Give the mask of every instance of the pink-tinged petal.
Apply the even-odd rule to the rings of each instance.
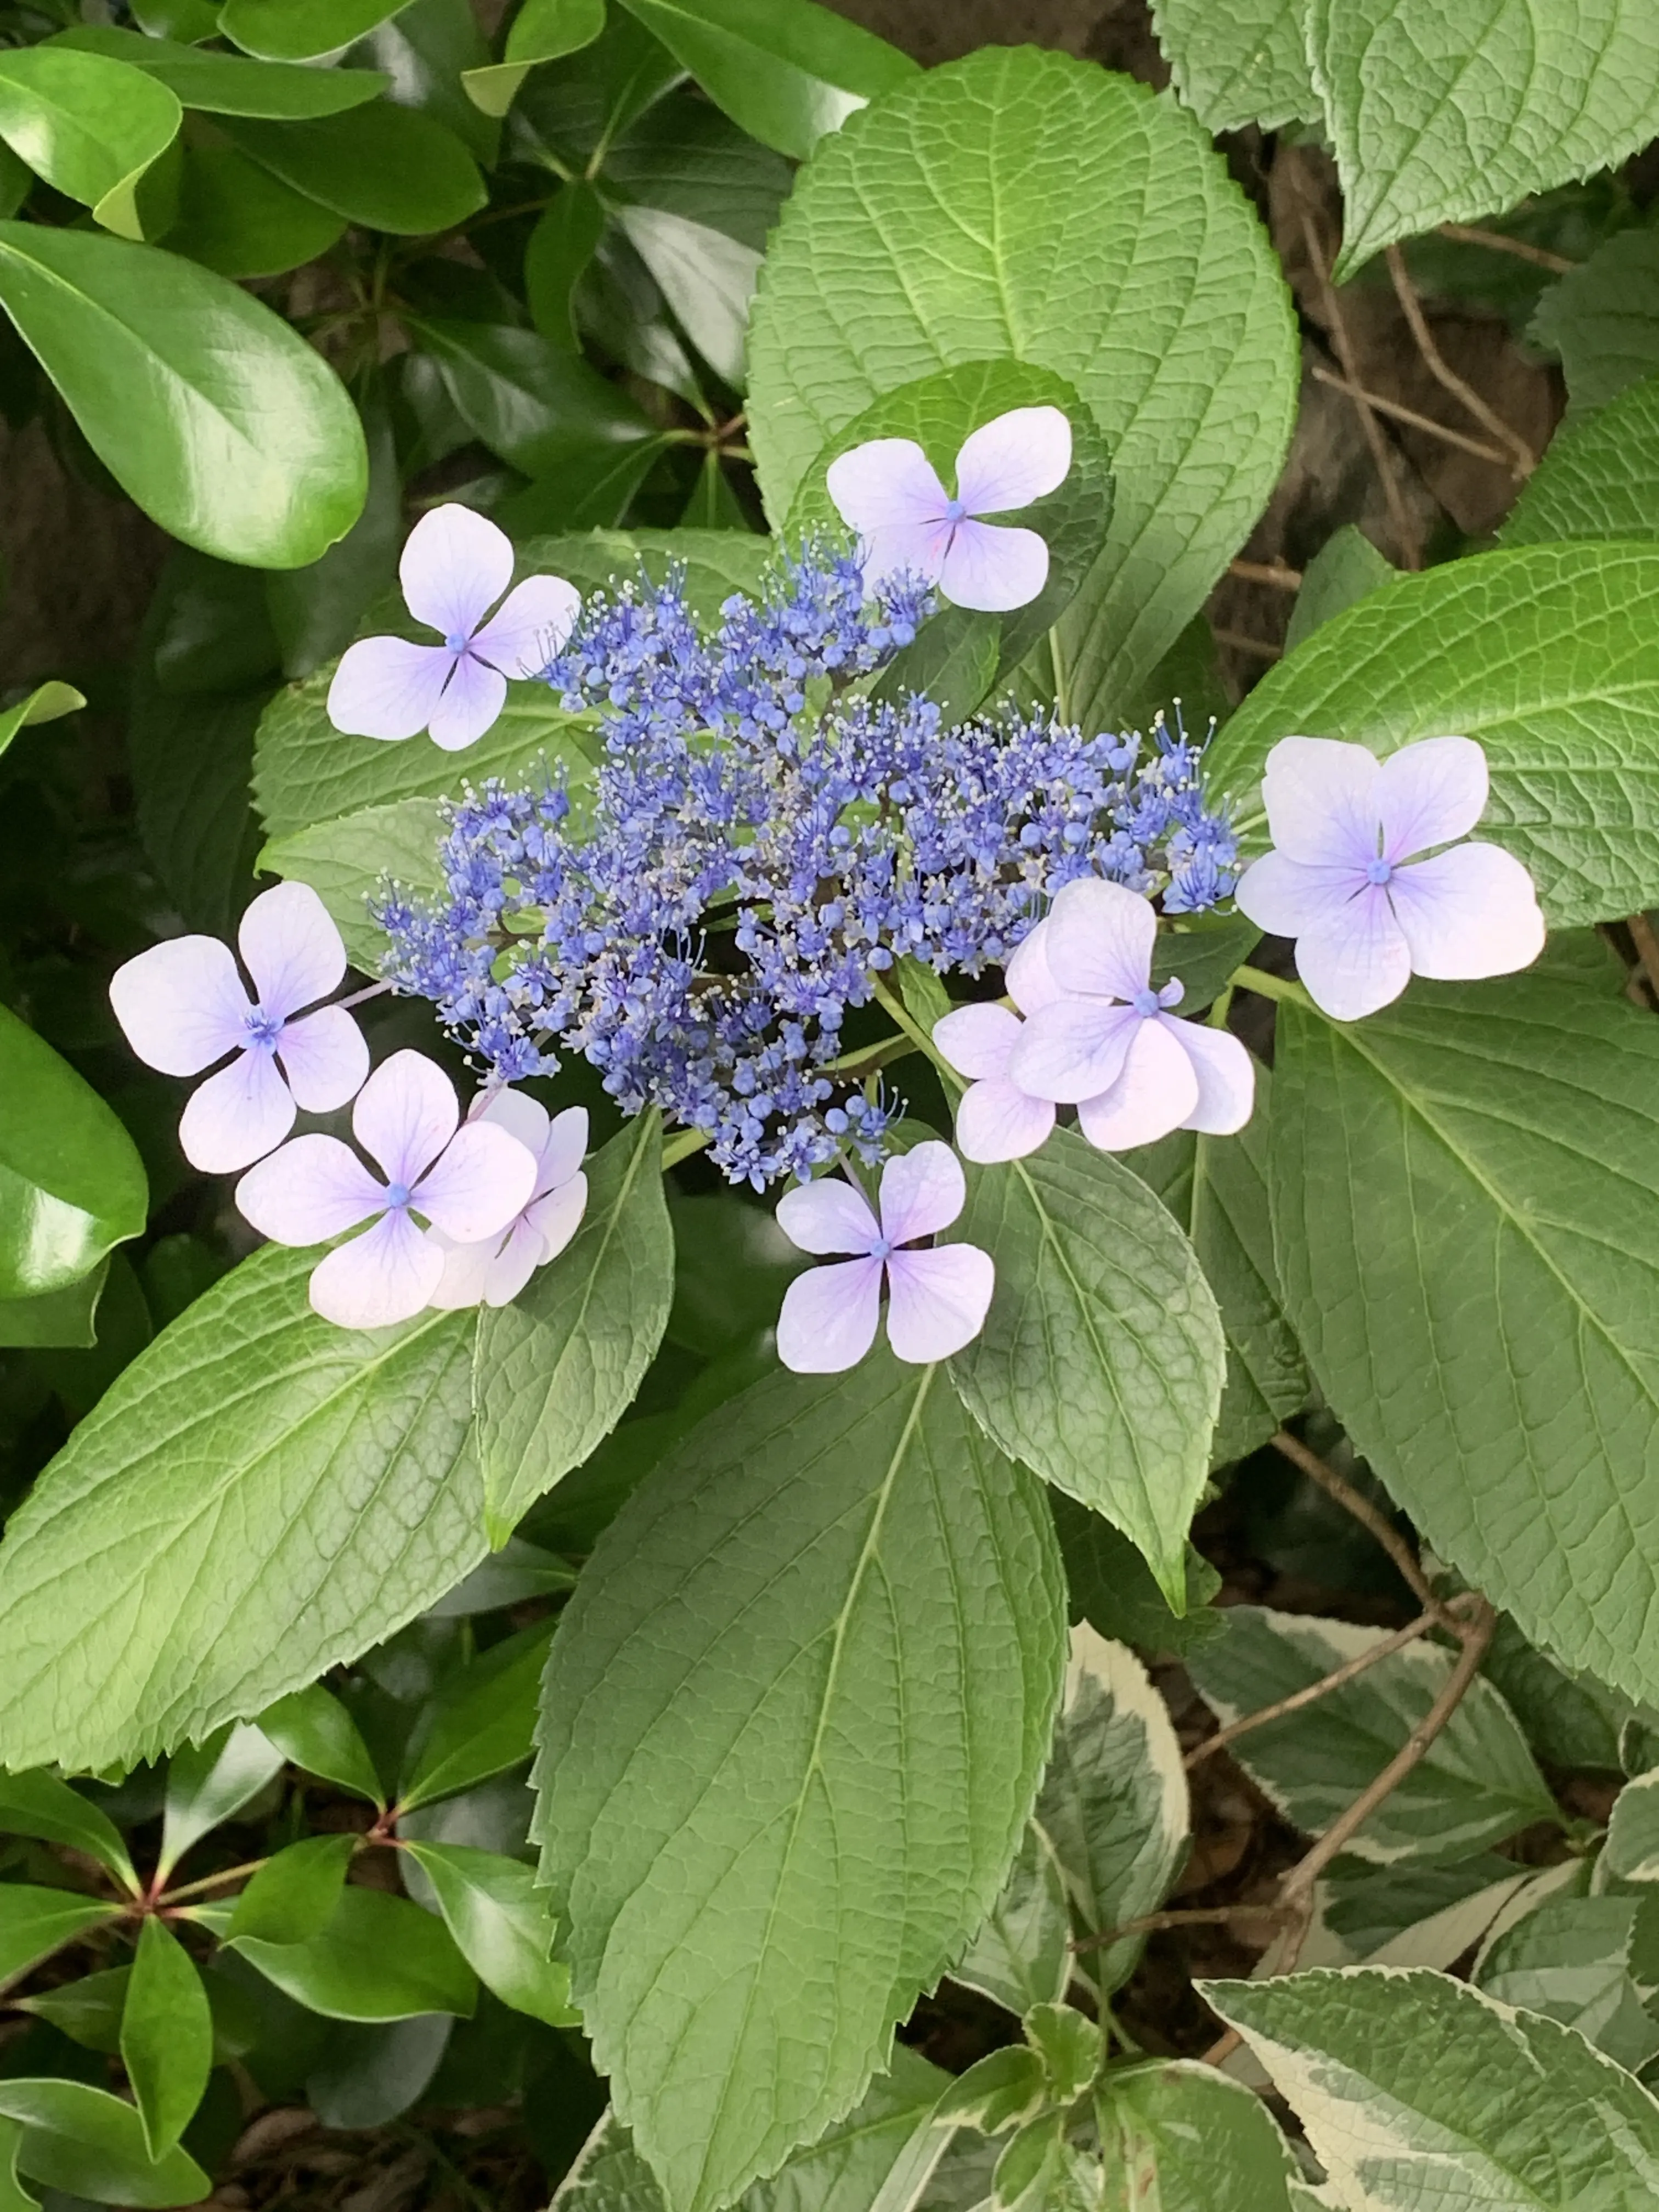
[[[1064,995],[1048,963],[1047,949],[1048,922],[1045,917],[1025,936],[1005,965],[1005,978],[1009,994],[1022,1013],[1028,1016]]]
[[[330,995],[343,980],[348,963],[339,931],[316,890],[306,883],[285,880],[252,901],[239,926],[238,940],[242,960],[252,978],[262,1010],[278,1022]]]
[[[883,1237],[892,1246],[904,1245],[939,1232],[956,1220],[966,1202],[966,1183],[960,1161],[949,1146],[937,1139],[921,1143],[908,1152],[890,1158],[883,1170],[879,1189],[879,1208]]]
[[[587,1150],[589,1133],[588,1113],[585,1107],[567,1108],[553,1118],[538,1154],[537,1199],[568,1185],[578,1175]]]
[[[1060,890],[1048,920],[1044,950],[1048,970],[1061,992],[1130,1001],[1148,986],[1158,917],[1148,898],[1121,885],[1088,877],[1068,883]]]
[[[469,1122],[484,1121],[503,1128],[539,1158],[549,1133],[550,1118],[545,1108],[527,1092],[499,1085],[479,1094],[465,1116]]]
[[[1343,909],[1368,887],[1364,872],[1346,865],[1319,866],[1300,862],[1276,850],[1251,863],[1240,878],[1235,896],[1238,908],[1257,927],[1274,935],[1296,938],[1304,932],[1339,926]]]
[[[1413,972],[1432,980],[1468,980],[1510,973],[1528,966],[1543,950],[1546,931],[1532,878],[1519,860],[1494,845],[1468,843],[1396,871],[1389,887],[1395,914],[1407,944]]]
[[[1198,1102],[1182,1126],[1212,1134],[1230,1134],[1243,1127],[1249,1120],[1255,1103],[1255,1065],[1245,1045],[1230,1032],[1199,1023],[1160,1017],[1160,1021],[1174,1033],[1191,1063],[1198,1087]]]
[[[950,1358],[980,1334],[994,1288],[994,1265],[988,1253],[969,1244],[949,1244],[927,1250],[895,1253],[888,1261],[888,1336],[896,1357],[909,1364],[924,1364]]]
[[[369,1078],[356,1098],[353,1111],[353,1131],[358,1141],[381,1167],[388,1182],[412,1188],[455,1134],[460,1116],[452,1083],[433,1060],[411,1048],[392,1054]]]
[[[285,1139],[296,1116],[295,1101],[267,1050],[246,1050],[199,1086],[187,1103],[179,1123],[179,1139],[185,1158],[202,1172],[218,1174],[238,1171],[269,1153]]]
[[[230,950],[219,940],[203,935],[191,935],[163,941],[121,965],[111,980],[111,1006],[131,1049],[143,1062],[169,1075],[192,1075],[248,1042],[246,1022],[251,1003]]]
[[[795,1278],[785,1292],[776,1328],[777,1352],[783,1365],[799,1373],[835,1373],[855,1365],[873,1345],[878,1322],[883,1262],[864,1256],[810,1270]]]
[[[1120,1152],[1150,1144],[1184,1124],[1198,1105],[1200,1088],[1196,1070],[1181,1040],[1170,1033],[1175,1025],[1154,1017],[1141,1021],[1117,1081],[1104,1093],[1079,1104],[1079,1126],[1086,1140],[1102,1151]]]
[[[863,581],[872,592],[889,578],[906,574],[930,584],[938,584],[956,527],[947,522],[915,526],[897,526],[864,534],[861,539]]]
[[[416,1211],[457,1243],[471,1243],[501,1234],[530,1202],[536,1178],[536,1156],[504,1129],[483,1121],[463,1126],[425,1176],[413,1188],[410,1201]]]
[[[961,1074],[972,1079],[1002,1076],[1020,1035],[1020,1019],[1006,1007],[984,1003],[960,1007],[938,1019],[933,1029],[933,1042],[951,1066]]]
[[[426,728],[436,709],[458,657],[443,647],[429,647],[389,636],[366,639],[349,647],[337,666],[327,696],[326,712],[332,725],[340,732],[389,740],[407,739]]]
[[[369,1073],[369,1051],[354,1018],[341,1006],[330,1006],[283,1025],[277,1040],[277,1054],[296,1103],[307,1112],[330,1113],[349,1103],[362,1087]]]
[[[348,1146],[326,1133],[302,1135],[264,1158],[241,1177],[234,1194],[237,1208],[254,1228],[279,1244],[302,1247],[327,1241],[385,1209],[386,1192]]]
[[[951,498],[920,445],[909,439],[893,438],[869,441],[839,456],[828,468],[826,483],[831,500],[847,526],[867,540],[885,530],[935,526],[945,518]]]
[[[400,1211],[386,1214],[365,1233],[331,1252],[311,1274],[309,1303],[322,1317],[343,1328],[356,1329],[386,1327],[413,1317],[429,1304],[443,1273],[443,1253]]]
[[[1317,1006],[1337,1020],[1356,1020],[1375,1012],[1400,995],[1409,979],[1412,963],[1409,946],[1383,888],[1368,885],[1344,905],[1331,920],[1297,937],[1295,951],[1297,973]]]
[[[1334,740],[1291,735],[1275,744],[1267,756],[1263,781],[1263,797],[1274,847],[1292,859],[1315,864],[1342,864],[1363,868],[1380,853],[1376,787],[1382,766],[1364,745]]]
[[[1099,1000],[1062,1000],[1039,1010],[1028,1019],[1009,1066],[1009,1079],[1030,1097],[1069,1104],[1099,1095],[1117,1081],[1142,1017],[1133,1009]]]
[[[791,1188],[779,1201],[775,1216],[778,1226],[798,1249],[814,1255],[869,1252],[882,1234],[876,1218],[862,1194],[839,1176],[831,1174],[812,1182]]]
[[[1073,439],[1069,421],[1060,410],[1049,404],[1012,410],[971,433],[957,456],[957,496],[969,515],[976,517],[1010,512],[1024,507],[1057,489],[1071,470]]]
[[[584,1216],[589,1190],[586,1175],[578,1171],[533,1199],[523,1214],[523,1223],[540,1237],[544,1249],[537,1266],[557,1255],[571,1242]]]
[[[417,522],[405,543],[399,565],[400,581],[410,614],[446,637],[470,638],[511,582],[514,556],[511,541],[495,524],[463,506],[451,502],[429,511]]]
[[[472,652],[508,678],[528,678],[538,676],[567,640],[581,607],[580,596],[574,586],[562,578],[545,575],[530,578],[513,590],[496,613],[472,639]]]
[[[939,572],[940,588],[951,603],[969,610],[997,612],[1022,608],[1038,597],[1047,582],[1050,557],[1046,540],[1034,531],[965,520],[957,526]]]
[[[442,1271],[428,1303],[434,1310],[456,1310],[487,1304],[508,1304],[535,1267],[534,1252],[540,1242],[532,1235],[527,1241],[532,1249],[521,1279],[503,1297],[493,1298],[489,1295],[497,1278],[497,1270],[517,1231],[467,1244],[457,1244],[434,1228],[428,1232],[428,1242],[442,1255]]]
[[[505,705],[507,691],[506,678],[468,653],[458,659],[453,676],[430,719],[428,729],[434,743],[445,750],[456,751],[470,747],[492,726]]]
[[[971,1084],[957,1107],[956,1143],[963,1158],[980,1164],[995,1164],[1025,1156],[1041,1147],[1054,1126],[1055,1109],[1052,1103],[1030,1097],[1006,1079],[988,1079]]]
[[[1489,793],[1487,763],[1482,746],[1461,735],[1419,740],[1399,750],[1382,763],[1376,787],[1384,857],[1398,864],[1429,849],[1467,836],[1484,813]]]

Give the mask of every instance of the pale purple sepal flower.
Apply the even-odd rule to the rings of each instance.
[[[1055,1123],[1054,1102],[1032,1096],[1012,1080],[1008,1069],[1023,1030],[1020,1014],[1028,1017],[1060,995],[1047,965],[1044,945],[1048,924],[1046,918],[1022,940],[1006,968],[1006,981],[1019,1014],[997,1005],[974,1005],[956,1009],[934,1024],[933,1042],[952,1067],[971,1080],[957,1109],[956,1140],[963,1156],[977,1164],[997,1164],[1028,1155],[1043,1145]]]
[[[252,1168],[236,1186],[236,1205],[251,1224],[276,1243],[298,1248],[325,1242],[368,1221],[371,1228],[326,1255],[310,1276],[309,1303],[322,1317],[348,1328],[375,1328],[408,1319],[429,1304],[444,1271],[445,1252],[416,1216],[459,1244],[501,1236],[526,1204],[537,1177],[536,1157],[507,1129],[481,1120],[461,1126],[453,1086],[433,1060],[407,1048],[385,1060],[362,1088],[353,1109],[353,1134],[384,1173],[381,1182],[342,1140],[322,1133],[301,1135]]]
[[[404,547],[399,572],[406,604],[412,617],[439,632],[444,643],[430,647],[386,635],[362,640],[347,649],[331,683],[326,712],[337,730],[392,741],[410,738],[424,729],[445,750],[463,750],[484,734],[503,709],[507,678],[538,676],[567,639],[580,606],[580,594],[569,582],[552,575],[530,578],[510,592],[490,620],[484,617],[511,582],[514,558],[511,541],[495,524],[453,502],[432,509],[414,526]]]
[[[1547,934],[1532,879],[1522,862],[1494,845],[1458,842],[1478,823],[1489,796],[1484,748],[1462,735],[1428,738],[1404,746],[1382,761],[1358,744],[1292,735],[1274,745],[1265,766],[1263,796],[1275,849],[1247,868],[1235,893],[1239,908],[1263,930],[1294,939],[1297,972],[1316,1005],[1337,1019],[1353,1020],[1374,1012],[1401,994],[1412,973],[1434,980],[1468,980],[1514,972],[1538,957]],[[1413,858],[1436,847],[1449,847],[1425,860]]]
[[[827,489],[841,516],[862,540],[865,583],[872,589],[887,578],[904,572],[940,586],[946,598],[964,609],[1003,612],[1027,605],[1041,593],[1048,575],[1048,547],[1040,534],[1029,529],[988,524],[981,517],[1018,510],[1058,489],[1072,464],[1072,428],[1061,410],[1046,405],[1011,410],[969,434],[957,455],[957,495],[949,494],[919,444],[903,437],[871,441],[838,457],[827,470]]]
[[[337,1006],[299,1015],[337,988],[347,967],[343,941],[318,894],[308,884],[282,882],[251,902],[239,926],[238,945],[254,988],[251,994],[228,945],[196,933],[163,941],[123,964],[111,980],[112,1007],[131,1048],[143,1062],[170,1075],[195,1075],[233,1052],[236,1057],[191,1094],[180,1121],[179,1142],[185,1157],[196,1168],[216,1174],[243,1169],[279,1145],[293,1125],[297,1109],[325,1113],[343,1105],[361,1089],[368,1073],[368,1052],[352,1015]]]
[[[1245,1047],[1228,1032],[1173,1017],[1183,993],[1178,980],[1153,990],[1150,972],[1158,922],[1150,901],[1119,884],[1083,878],[1063,886],[1044,925],[1043,957],[1059,995],[1029,1018],[1009,1060],[1009,1078],[1032,1095],[1078,1105],[1079,1128],[1089,1142],[1103,1151],[1124,1151],[1156,1141],[1177,1127],[1229,1134],[1248,1121],[1254,1103],[1254,1067]]]
[[[858,1255],[798,1276],[785,1292],[777,1328],[777,1348],[783,1364],[799,1373],[836,1372],[854,1366],[870,1350],[877,1334],[884,1278],[888,1293],[887,1332],[893,1352],[901,1360],[921,1365],[948,1358],[975,1339],[982,1327],[995,1283],[991,1256],[972,1245],[953,1243],[921,1250],[900,1249],[948,1227],[961,1212],[967,1194],[961,1164],[947,1145],[931,1140],[886,1162],[879,1188],[880,1221],[852,1183],[833,1176],[788,1191],[777,1207],[777,1224],[799,1248],[810,1253]]]
[[[512,1303],[535,1272],[568,1246],[584,1217],[588,1183],[581,1168],[588,1141],[588,1115],[585,1107],[568,1108],[552,1118],[539,1103],[520,1091],[499,1088],[483,1094],[469,1117],[469,1126],[485,1124],[504,1128],[529,1150],[537,1165],[530,1198],[506,1229],[475,1243],[457,1243],[434,1225],[429,1237],[443,1251],[443,1273],[429,1304],[445,1310],[483,1304],[497,1307]]]

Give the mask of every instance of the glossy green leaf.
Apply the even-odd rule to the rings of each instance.
[[[0,1092],[7,1104],[0,1127],[0,1297],[25,1299],[62,1289],[88,1273],[114,1245],[143,1232],[148,1205],[147,1179],[132,1140],[108,1106],[57,1053],[14,1014],[0,1006]]]
[[[1292,609],[1285,639],[1285,653],[1292,652],[1324,623],[1396,576],[1397,570],[1356,526],[1347,525],[1336,531],[1306,565]]]
[[[173,2149],[205,2093],[213,2058],[213,2027],[207,1996],[196,1966],[177,1937],[165,1923],[151,1915],[143,1923],[123,2014],[119,2050],[139,2111],[150,2156],[158,2160]]]
[[[301,678],[342,652],[354,637],[367,608],[393,585],[404,532],[403,495],[389,410],[378,386],[359,398],[369,459],[369,484],[364,509],[349,532],[309,568],[270,575],[265,583],[267,604],[281,652],[283,674]]]
[[[0,754],[3,754],[23,727],[58,719],[86,706],[85,696],[68,684],[54,680],[39,685],[21,702],[0,713]]]
[[[762,256],[752,248],[718,230],[669,210],[637,205],[622,210],[618,220],[623,231],[650,271],[674,316],[703,359],[726,384],[740,392],[744,381],[747,324]]]
[[[1499,2002],[1539,2014],[1574,2029],[1623,2066],[1634,2072],[1659,2051],[1659,2025],[1647,2014],[1632,1972],[1639,1903],[1628,1896],[1571,1897],[1547,1899],[1485,1947],[1472,1975],[1476,1986]]]
[[[619,6],[611,9],[605,33],[587,47],[564,58],[557,70],[533,74],[517,100],[514,123],[529,150],[556,176],[603,170],[610,151],[633,124],[685,76],[682,65],[642,25]]]
[[[385,72],[392,81],[387,97],[398,105],[421,112],[452,132],[486,171],[495,168],[501,149],[500,122],[481,112],[467,97],[462,81],[465,72],[488,63],[490,49],[478,11],[469,0],[410,0],[410,3],[380,24],[349,52],[351,62]],[[409,272],[416,283],[426,281],[434,273],[429,264],[426,270]]]
[[[251,817],[247,789],[255,731],[267,692],[264,687],[174,696],[141,667],[132,679],[127,738],[140,835],[159,880],[189,928],[229,937],[245,901],[258,832]]]
[[[342,69],[318,70],[247,59],[144,35],[106,24],[87,24],[60,33],[48,43],[49,50],[85,52],[129,64],[167,88],[183,107],[225,114],[294,120],[313,118],[362,106],[386,91],[389,79],[379,71]]]
[[[477,1980],[441,1921],[406,1900],[378,1890],[349,1885],[342,1891],[332,1914],[319,1933],[304,1942],[274,1943],[252,1936],[235,1936],[234,1948],[286,1994],[327,2018],[362,2021],[400,2020],[434,2011],[470,2016],[477,2002]]]
[[[647,1479],[601,1539],[559,1627],[546,1680],[537,1777],[544,1873],[568,1934],[574,1992],[621,2112],[679,2212],[726,2202],[854,2103],[890,2049],[890,2030],[994,1904],[1033,1796],[1048,1744],[1063,1656],[1060,1565],[1038,1487],[979,1437],[938,1370],[906,1369],[879,1351],[848,1375],[823,1379],[778,1374],[721,1408]]]
[[[449,2048],[457,2024],[453,2014],[434,2013],[388,2022],[337,2024],[328,2033],[319,2059],[305,2077],[305,2098],[309,2108],[325,2126],[343,2130],[381,2127],[402,2117],[425,2097]]]
[[[652,435],[653,426],[635,403],[585,360],[548,342],[538,331],[425,317],[411,319],[418,336],[438,359],[455,405],[483,444],[530,476],[552,469],[586,447],[634,443]]]
[[[277,276],[319,258],[337,242],[346,228],[345,220],[283,184],[233,146],[193,143],[185,148],[179,182],[178,217],[166,236],[167,247],[227,277]]]
[[[107,1257],[87,1275],[60,1291],[26,1298],[0,1300],[0,1348],[89,1349],[97,1342],[95,1318],[111,1268]]]
[[[208,2197],[211,2185],[208,2176],[190,2155],[176,2146],[157,2162],[148,2156],[143,2122],[136,2107],[101,2088],[65,2079],[0,2078],[0,2117],[21,2123],[23,2133],[16,2152],[17,2169],[30,2179],[72,2197],[135,2209],[194,2206]]]
[[[16,2167],[16,2156],[21,2144],[22,2130],[19,2123],[0,2115],[0,2212],[38,2212],[39,2200],[24,2186]]]
[[[140,179],[176,137],[183,113],[178,99],[159,82],[100,55],[76,52],[55,46],[13,49],[0,53],[0,137],[54,189],[94,209],[97,221],[130,240],[145,235],[137,198]]]
[[[332,1918],[341,1898],[346,1874],[356,1847],[357,1838],[349,1833],[307,1836],[269,1857],[234,1901],[234,1911],[225,1932],[227,1940],[250,1937],[278,1945],[304,1943],[320,1934]]]
[[[152,37],[193,42],[207,40],[218,33],[218,7],[215,0],[131,0],[130,12],[141,30]]]
[[[1598,408],[1630,386],[1659,372],[1659,234],[1646,227],[1619,231],[1541,295],[1528,335],[1538,345],[1559,355],[1574,417]]]
[[[40,1960],[90,1929],[118,1917],[119,1908],[68,1890],[40,1887],[10,1881],[0,1883],[0,1985],[16,1978]]]
[[[66,1783],[48,1771],[0,1775],[0,1833],[29,1837],[64,1844],[94,1857],[135,1895],[140,1887],[125,1842],[108,1815]]]
[[[689,87],[672,90],[630,122],[608,148],[601,175],[605,202],[658,209],[711,228],[763,254],[796,173],[791,162],[752,138]]]
[[[83,1975],[48,1990],[11,2000],[19,2008],[49,2021],[83,2047],[110,2055],[118,2054],[121,2021],[132,1971],[130,1965]],[[9,2212],[3,2190],[3,2169],[0,2167],[0,2212]],[[0,2142],[3,2142],[6,2126],[15,2127],[15,2123],[0,2124]]]
[[[564,186],[539,216],[526,246],[524,267],[526,296],[536,329],[556,349],[574,354],[580,349],[573,307],[575,286],[592,260],[608,220],[605,208],[592,185],[579,179]]]
[[[575,52],[592,42],[603,32],[606,18],[605,0],[526,0],[509,28],[501,62],[465,70],[461,79],[468,96],[483,113],[495,118],[505,115],[532,66]]]
[[[1143,1551],[1173,1605],[1184,1596],[1186,1528],[1209,1471],[1211,1440],[1225,1371],[1225,1343],[1215,1301],[1190,1244],[1146,1186],[1118,1160],[1090,1148],[1074,1131],[1058,1130],[1039,1153],[1002,1167],[969,1170],[968,1206],[955,1233],[992,1254],[998,1279],[982,1334],[951,1363],[951,1375],[969,1409],[1002,1449],[1121,1528]]]
[[[1095,2101],[1097,2127],[1108,2172],[1125,2176],[1124,2212],[1139,2203],[1160,2212],[1296,2212],[1290,2184],[1299,2171],[1289,2145],[1258,2094],[1209,2067],[1188,2061],[1158,2061],[1113,2073],[1101,2088]]]
[[[1182,982],[1184,995],[1180,1004],[1183,1018],[1197,1013],[1213,1003],[1229,984],[1240,964],[1248,960],[1261,939],[1260,929],[1236,912],[1231,915],[1201,915],[1180,929],[1161,928],[1154,942],[1151,977],[1155,988],[1176,977]]]
[[[313,1684],[284,1698],[258,1714],[258,1729],[289,1762],[377,1805],[384,1802],[374,1765],[355,1721],[344,1706],[319,1684]]]
[[[1320,123],[1323,113],[1310,76],[1304,35],[1307,0],[1153,0],[1153,23],[1176,90],[1207,129],[1215,133],[1255,124],[1271,131],[1291,122]]]
[[[1659,549],[1638,544],[1584,544],[1492,552],[1387,584],[1328,623],[1261,683],[1214,742],[1206,763],[1206,787],[1237,799],[1241,826],[1255,845],[1264,840],[1258,785],[1267,753],[1279,737],[1297,732],[1364,742],[1381,756],[1425,736],[1461,732],[1484,745],[1492,791],[1480,834],[1514,852],[1531,871],[1552,925],[1614,918],[1659,900],[1659,639],[1650,617],[1659,581]]]
[[[443,1686],[417,1737],[410,1769],[398,1792],[398,1807],[404,1812],[454,1794],[528,1759],[532,1751],[539,1688],[553,1623],[537,1624],[491,1647]]]
[[[428,1876],[455,1943],[485,1985],[513,2008],[556,2027],[580,2025],[580,2016],[569,2003],[568,1967],[550,1957],[556,1928],[544,1893],[538,1890],[532,1868],[501,1854],[463,1845],[410,1841],[408,1853]]]
[[[418,111],[380,101],[350,112],[288,124],[226,116],[222,125],[235,146],[279,180],[352,223],[398,235],[426,235],[450,228],[484,206],[486,186],[468,149],[449,130]]]
[[[391,1634],[465,1573],[483,1554],[480,1481],[471,1443],[471,1314],[428,1315],[394,1330],[341,1331],[310,1312],[305,1286],[315,1255],[267,1248],[216,1285],[129,1366],[14,1514],[0,1551],[0,1741],[18,1766],[55,1760],[92,1769],[150,1755],[252,1713]]]
[[[1504,546],[1531,545],[1564,539],[1640,538],[1659,535],[1659,375],[1630,385],[1595,413],[1563,425],[1498,533]]]
[[[674,1243],[662,1190],[659,1117],[646,1110],[587,1162],[588,1195],[581,1228],[557,1261],[538,1271],[519,1297],[508,1306],[480,1310],[475,1383],[489,1531],[493,1542],[503,1540],[532,1504],[585,1460],[626,1411],[662,1338],[674,1292]]]
[[[159,1868],[163,1879],[197,1840],[242,1810],[281,1771],[284,1755],[257,1727],[240,1723],[199,1744],[181,1749],[169,1760]]]
[[[245,52],[264,60],[311,61],[343,48],[396,13],[405,0],[225,0],[217,17],[222,33]]]
[[[785,210],[763,271],[750,328],[749,410],[762,487],[775,523],[787,514],[800,480],[830,440],[882,393],[944,367],[1000,356],[1030,362],[1067,379],[1091,410],[1111,457],[1116,497],[1107,548],[1058,633],[1060,708],[1092,728],[1115,723],[1121,705],[1176,641],[1253,523],[1279,474],[1296,400],[1295,340],[1282,278],[1263,229],[1193,119],[1123,77],[1031,49],[988,49],[939,69],[880,102],[823,146]]]

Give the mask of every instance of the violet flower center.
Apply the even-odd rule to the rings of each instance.
[[[1149,987],[1138,991],[1130,1002],[1133,1010],[1143,1018],[1149,1018],[1162,1012],[1161,1000],[1158,993]]]
[[[283,1020],[256,1004],[251,1007],[244,1018],[248,1039],[247,1049],[274,1053],[283,1025]]]
[[[1394,872],[1392,862],[1382,858],[1377,858],[1368,862],[1366,872],[1367,880],[1370,884],[1379,886],[1388,884]]]
[[[447,650],[459,656],[465,653],[471,642],[470,634],[456,632],[445,636],[445,646]]]
[[[952,497],[947,501],[945,510],[945,520],[952,525],[958,524],[966,518],[967,509],[960,498]]]
[[[890,1257],[894,1249],[891,1240],[883,1236],[876,1238],[869,1249],[869,1255],[884,1262]]]
[[[387,1187],[386,1194],[388,1211],[404,1211],[410,1206],[411,1192],[409,1187],[401,1182],[394,1182]]]

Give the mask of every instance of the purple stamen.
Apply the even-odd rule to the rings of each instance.
[[[1392,864],[1385,859],[1379,858],[1369,861],[1366,871],[1367,879],[1370,884],[1379,886],[1388,884],[1394,872]]]
[[[1158,994],[1149,987],[1136,993],[1130,1003],[1136,1012],[1144,1018],[1149,1018],[1158,1013],[1162,1009]]]
[[[260,1005],[252,1006],[244,1019],[251,1049],[274,1052],[283,1025],[280,1018],[268,1012]]]
[[[401,1211],[406,1209],[410,1202],[411,1192],[408,1186],[399,1182],[395,1182],[387,1187],[386,1194],[388,1211]]]
[[[445,637],[446,649],[457,655],[464,654],[471,642],[470,634],[453,633]]]
[[[958,498],[953,497],[947,501],[945,511],[945,520],[952,525],[958,524],[966,518],[967,511],[964,503]]]

